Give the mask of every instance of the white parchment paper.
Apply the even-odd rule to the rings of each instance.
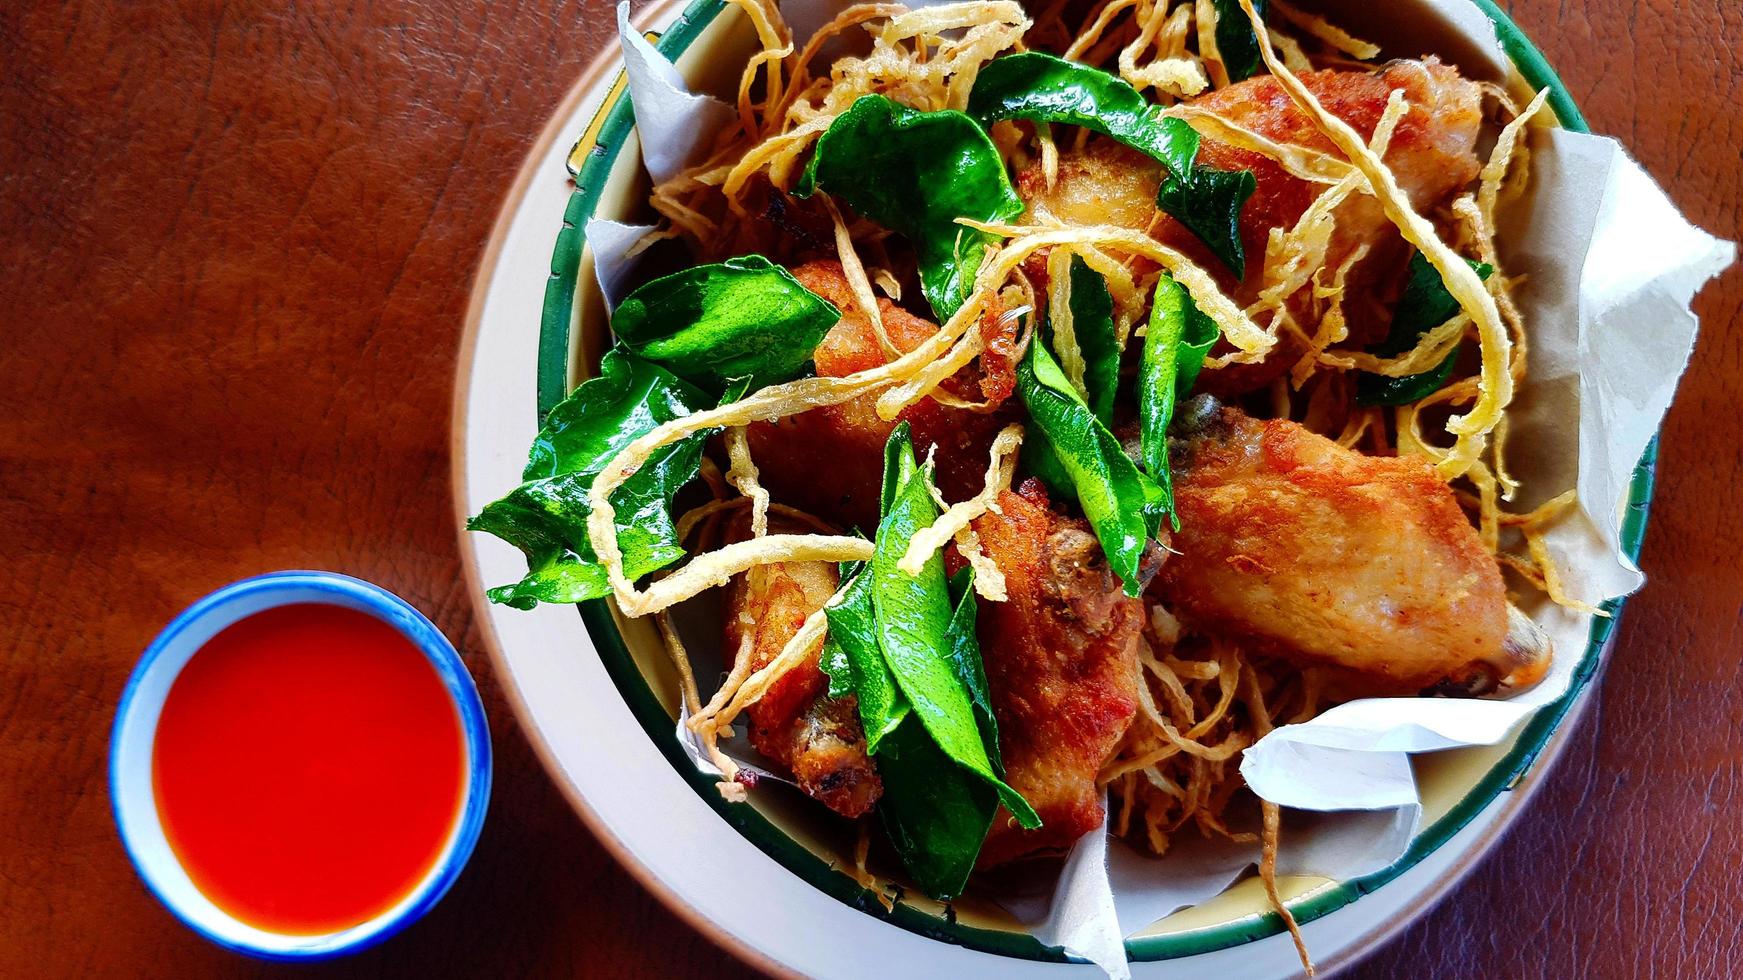
[[[1517,297],[1532,331],[1531,373],[1510,411],[1510,459],[1527,507],[1576,486],[1582,508],[1547,535],[1569,594],[1594,604],[1635,591],[1644,579],[1620,548],[1620,531],[1632,470],[1662,419],[1691,351],[1698,324],[1688,308],[1693,292],[1733,261],[1736,249],[1690,225],[1646,173],[1613,140],[1557,130],[1534,131],[1531,190],[1501,216],[1502,263],[1509,275],[1530,275]],[[1539,686],[1504,700],[1389,698],[1348,702],[1307,723],[1279,728],[1245,752],[1241,772],[1256,794],[1295,811],[1287,822],[1279,872],[1346,880],[1386,868],[1402,855],[1422,822],[1411,754],[1502,742],[1535,710],[1565,694],[1587,645],[1592,620],[1541,600],[1526,611],[1552,637],[1555,666]],[[1173,912],[1220,893],[1257,862],[1257,847],[1181,837],[1166,857],[1152,860],[1101,833],[1084,836],[1068,856],[1054,886],[1002,900],[1042,941],[1094,962],[1112,977],[1129,977],[1123,940]],[[628,25],[626,5],[619,5],[619,27],[645,164],[656,180],[677,172],[731,115],[724,102],[689,93],[677,71]],[[585,228],[599,283],[610,305],[619,298],[631,263],[623,256],[650,227],[595,219]],[[1468,0],[1422,0],[1498,65],[1507,64],[1488,18]],[[782,8],[800,41],[847,4],[842,0],[785,0]],[[679,739],[703,771],[717,772],[680,722]]]

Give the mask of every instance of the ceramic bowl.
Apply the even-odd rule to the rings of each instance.
[[[370,583],[332,572],[288,571],[245,579],[223,587],[198,601],[170,622],[146,650],[122,694],[111,739],[110,781],[113,809],[121,839],[138,873],[155,896],[191,929],[218,945],[263,959],[318,960],[368,948],[397,933],[432,908],[458,877],[479,836],[488,803],[492,771],[491,749],[483,708],[471,678],[451,644],[429,620],[402,599]],[[429,659],[456,706],[468,755],[462,809],[439,856],[419,884],[395,905],[371,920],[338,932],[319,935],[284,935],[259,929],[230,915],[198,890],[172,851],[161,824],[153,790],[152,757],[156,727],[165,700],[180,671],[201,647],[229,625],[266,609],[297,603],[328,603],[368,614],[395,628]]]
[[[472,535],[462,545],[485,636],[524,727],[558,783],[603,842],[650,888],[697,927],[764,969],[813,975],[899,975],[903,969],[993,971],[1009,976],[1039,975],[1065,962],[994,903],[969,897],[947,908],[912,896],[887,911],[841,869],[851,866],[853,832],[792,792],[758,789],[748,805],[728,805],[682,753],[676,741],[677,681],[651,622],[623,618],[604,600],[568,609],[508,610],[484,604],[481,587],[514,580],[525,570],[518,552],[502,543]],[[646,177],[640,167],[634,121],[615,46],[587,74],[534,147],[501,216],[477,280],[455,404],[457,511],[462,519],[511,486],[540,417],[593,371],[610,335],[583,233],[588,218],[645,219]],[[1521,807],[1533,783],[1522,779],[1542,755],[1554,753],[1558,726],[1581,703],[1616,620],[1599,619],[1583,651],[1571,690],[1499,745],[1420,756],[1415,764],[1424,807],[1421,830],[1399,862],[1356,880],[1288,879],[1282,889],[1323,965],[1349,959],[1400,927],[1469,867]],[[1360,0],[1308,4],[1392,50],[1433,53],[1519,92],[1548,86],[1559,126],[1585,132],[1585,124],[1567,91],[1526,37],[1488,0],[1466,9],[1480,28],[1492,21],[1509,63],[1498,64],[1471,40],[1472,23],[1439,16],[1420,1],[1391,4],[1382,24]],[[1231,977],[1284,975],[1300,969],[1260,886],[1250,879],[1211,900],[1155,922],[1126,942],[1136,972],[1182,958]],[[658,29],[656,45],[698,90],[728,92],[755,41],[737,9],[713,0],[654,5],[639,20]],[[1623,544],[1637,554],[1651,487],[1652,448],[1636,473]],[[875,961],[854,954],[876,943]]]

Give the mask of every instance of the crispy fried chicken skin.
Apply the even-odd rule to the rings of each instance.
[[[1081,152],[1061,153],[1056,183],[1049,189],[1038,161],[1018,173],[1017,190],[1033,207],[1075,224],[1105,223],[1146,230],[1211,273],[1239,304],[1251,303],[1261,289],[1266,242],[1272,228],[1291,229],[1326,186],[1295,178],[1268,157],[1207,138],[1201,141],[1197,163],[1225,170],[1252,169],[1258,187],[1241,212],[1240,227],[1246,259],[1245,277],[1239,281],[1188,230],[1154,206],[1161,171],[1154,161],[1110,139],[1092,139]],[[1394,90],[1401,89],[1410,107],[1396,127],[1385,160],[1419,213],[1441,207],[1478,175],[1476,149],[1482,118],[1480,89],[1448,66],[1431,57],[1423,61],[1394,61],[1374,72],[1330,70],[1301,73],[1300,79],[1328,110],[1370,139]],[[1356,193],[1337,209],[1335,232],[1323,266],[1335,270],[1359,245],[1369,245],[1370,254],[1353,268],[1347,287],[1350,339],[1358,347],[1380,339],[1401,286],[1409,250],[1373,197]],[[1275,141],[1339,154],[1270,75],[1261,75],[1202,96],[1192,103]],[[1262,364],[1206,373],[1201,382],[1213,393],[1226,395],[1259,389],[1287,370],[1293,359],[1275,354]],[[1031,262],[1031,275],[1044,277],[1044,269]]]
[[[882,793],[882,783],[868,755],[854,697],[828,698],[827,679],[819,666],[821,643],[803,663],[785,673],[765,695],[746,709],[752,743],[760,753],[789,770],[802,791],[844,816],[857,817],[869,811]],[[725,593],[725,644],[731,657],[750,657],[753,672],[774,659],[810,614],[821,608],[839,585],[835,565],[825,562],[791,562],[756,567],[732,579]],[[748,537],[741,526],[736,536]],[[800,528],[770,528],[797,532]]]
[[[1024,832],[1004,809],[999,810],[978,862],[984,868],[1035,852],[1061,850],[1102,823],[1102,795],[1095,778],[1126,732],[1137,710],[1137,644],[1143,616],[1141,601],[1125,596],[1088,524],[1053,511],[1039,482],[1029,479],[1018,492],[1006,491],[999,499],[1000,512],[989,512],[974,523],[982,545],[1006,577],[1008,601],[979,603],[978,634],[999,731],[1007,782],[1031,803],[1044,822],[1040,829]]]
[[[1337,666],[1370,685],[1368,693],[1414,693],[1440,684],[1470,690],[1533,684],[1548,667],[1548,647],[1508,605],[1500,570],[1445,483],[1420,459],[1365,456],[1285,420],[1258,421],[1228,407],[1204,415],[1176,458],[1176,497],[1181,526],[1155,587],[1173,612],[1198,630],[1237,637],[1252,650],[1305,664]]]
[[[884,445],[899,420],[910,422],[915,449],[920,458],[936,449],[937,481],[942,493],[954,500],[971,496],[981,488],[992,440],[1010,419],[1008,412],[972,412],[925,399],[904,411],[897,421],[885,421],[876,414],[874,394],[778,420],[749,426],[748,437],[764,485],[779,499],[842,526],[870,530],[877,522]],[[836,305],[844,314],[815,350],[817,375],[843,377],[889,363],[869,319],[855,312],[855,302],[839,262],[824,260],[801,265],[792,272],[806,287]],[[1013,353],[1017,324],[1000,321],[996,309],[981,325],[990,355],[982,358],[983,365],[947,381],[945,387],[962,399],[999,405],[1009,398],[1015,384]],[[938,326],[880,297],[880,314],[893,346],[903,353],[911,351],[938,330]]]

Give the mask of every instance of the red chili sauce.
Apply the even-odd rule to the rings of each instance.
[[[424,879],[445,845],[459,816],[466,779],[466,749],[456,708],[431,662],[396,629],[366,613],[327,604],[296,604],[262,611],[225,628],[192,657],[172,685],[160,717],[152,753],[156,804],[169,844],[199,890],[228,914],[260,929],[288,935],[324,934],[359,925],[390,909]]]

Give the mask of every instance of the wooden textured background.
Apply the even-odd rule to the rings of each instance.
[[[224,954],[180,927],[137,882],[112,830],[104,764],[112,711],[131,664],[162,623],[197,596],[235,577],[286,567],[329,567],[383,582],[429,614],[466,652],[486,694],[499,755],[492,815],[467,873],[435,913],[383,948],[300,975],[745,974],[745,970],[658,905],[592,840],[538,767],[486,667],[460,576],[449,501],[448,414],[467,288],[508,183],[556,102],[613,34],[606,0],[416,0],[69,2],[10,0],[0,8],[0,977],[291,973]],[[1733,910],[1743,847],[1743,674],[1739,658],[1743,500],[1737,459],[1743,432],[1743,274],[1733,268],[1698,301],[1705,332],[1664,434],[1660,483],[1643,561],[1652,583],[1630,606],[1599,701],[1517,829],[1435,913],[1353,971],[1360,976],[1723,976],[1743,971],[1743,923]],[[1671,0],[1521,0],[1507,5],[1560,70],[1597,131],[1619,135],[1696,223],[1726,237],[1743,238],[1742,5]]]

